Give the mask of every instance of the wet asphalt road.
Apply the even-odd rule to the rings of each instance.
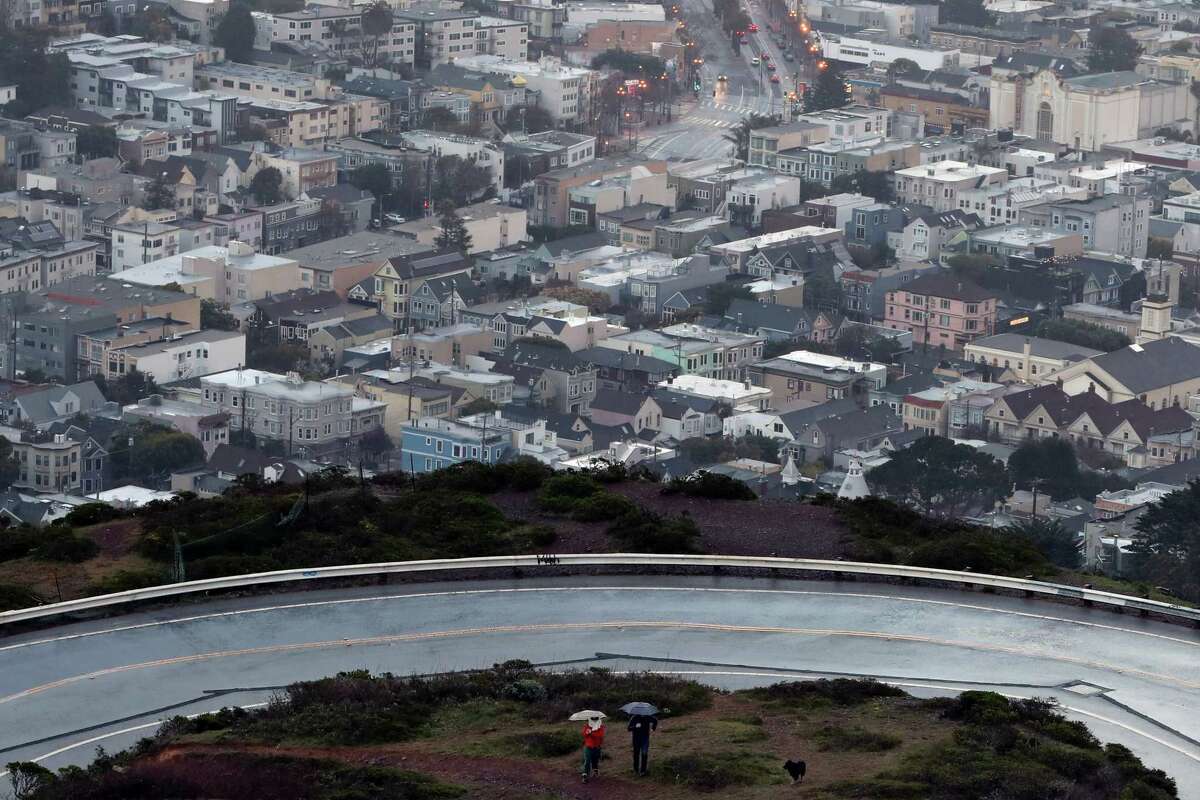
[[[1051,696],[1105,740],[1118,741],[1178,778],[1183,798],[1200,795],[1200,631],[1105,612],[1008,597],[863,583],[728,578],[604,576],[342,589],[216,601],[67,626],[0,640],[0,762],[35,759],[52,768],[89,761],[97,744],[114,751],[151,732],[161,717],[264,702],[276,686],[356,668],[407,674],[480,667],[516,657],[542,664],[601,664],[616,669],[650,669],[678,672],[730,688],[809,676],[858,675],[888,680],[922,696],[983,687],[1018,697]]]

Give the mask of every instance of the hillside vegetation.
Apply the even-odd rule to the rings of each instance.
[[[1051,704],[1038,700],[1012,701],[988,692],[967,692],[954,699],[919,700],[883,683],[843,679],[780,684],[727,694],[687,681],[651,674],[617,674],[598,669],[553,674],[536,671],[524,662],[511,662],[486,671],[420,679],[356,672],[290,686],[268,707],[255,711],[226,710],[196,718],[169,720],[157,735],[114,757],[103,754],[88,768],[51,773],[32,764],[10,764],[19,800],[132,800],[140,798],[255,798],[259,800],[318,800],[553,797],[686,798],[704,794],[736,799],[776,798],[789,779],[782,762],[803,757],[810,771],[803,784],[786,789],[791,797],[1029,800],[1169,800],[1178,796],[1172,779],[1146,767],[1123,746],[1100,744],[1082,724],[1064,719]],[[652,743],[649,778],[630,774],[630,745],[618,707],[634,697],[665,709]],[[580,724],[566,722],[567,715],[586,706],[612,712],[601,777],[585,788],[579,784]]]

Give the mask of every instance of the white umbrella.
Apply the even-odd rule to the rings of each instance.
[[[603,719],[608,716],[603,712],[594,710],[583,710],[573,714],[569,717],[569,721],[585,721],[598,718]]]

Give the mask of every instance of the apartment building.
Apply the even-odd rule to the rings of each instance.
[[[995,333],[998,298],[994,292],[948,275],[925,275],[887,293],[884,324],[891,329],[911,331],[914,343],[960,351],[972,340]]]
[[[361,9],[314,3],[299,11],[262,15],[258,25],[260,31],[265,31],[264,44],[268,46],[270,42],[316,42],[339,56],[359,55],[363,48]],[[394,17],[390,35],[380,38],[379,55],[383,61],[412,65],[419,46],[417,24],[410,20]]]
[[[832,140],[782,151],[776,154],[777,169],[783,174],[801,177],[808,181],[828,186],[838,177],[854,175],[860,171],[875,172],[888,172],[921,164],[922,154],[920,143],[886,139],[877,137],[863,140]]]
[[[200,377],[201,404],[210,413],[228,413],[232,430],[244,430],[257,438],[282,445],[288,456],[315,457],[334,454],[345,455],[348,444],[352,446],[373,430],[383,430],[387,404],[356,396],[352,389],[341,385],[305,380],[294,372],[282,377],[246,369]]]
[[[1111,194],[1084,200],[1065,200],[1028,206],[1020,211],[1019,222],[1059,233],[1080,235],[1085,250],[1104,252],[1132,258],[1145,258],[1149,236],[1149,219],[1152,212],[1153,200],[1149,195]]]
[[[193,323],[159,317],[151,317],[132,321],[106,328],[79,333],[76,338],[76,350],[78,362],[77,374],[85,376],[106,375],[109,369],[108,358],[110,352],[128,346],[161,341],[194,329]]]
[[[9,361],[15,346],[15,369],[20,372],[34,369],[69,382],[77,380],[79,359],[77,351],[78,334],[111,328],[123,323],[156,317],[188,322],[194,328],[200,324],[200,299],[184,293],[122,283],[108,278],[89,276],[76,276],[53,286],[19,294],[15,297],[17,329],[13,342],[6,342],[5,369],[11,369],[14,363]]]
[[[751,384],[771,390],[772,410],[786,413],[823,404],[832,401],[854,400],[863,406],[868,392],[886,381],[886,367],[807,351],[795,351],[782,356],[764,360],[748,365],[748,378]]]
[[[337,184],[337,156],[319,150],[290,148],[273,153],[255,151],[252,155],[250,171],[255,173],[260,169],[273,168],[280,172],[282,179],[281,189],[287,198],[294,199],[315,189],[333,186]]]
[[[727,192],[727,205],[726,216],[731,223],[756,228],[761,225],[763,212],[769,210],[796,205],[800,202],[803,182],[800,178],[775,174],[749,177],[731,184]]]
[[[422,417],[404,426],[400,452],[406,469],[415,473],[427,473],[467,461],[498,462],[509,454],[526,454],[547,459],[550,455],[565,456],[566,452],[557,446],[556,433],[547,429],[545,419],[532,422],[507,418],[498,410],[493,413],[464,417],[458,420],[449,420],[436,417]]]
[[[1009,173],[1004,169],[955,161],[942,161],[895,171],[895,189],[899,202],[926,205],[939,212],[950,211],[959,208],[959,193],[990,185],[1007,183]]]
[[[157,384],[163,384],[196,376],[229,370],[244,366],[246,362],[246,335],[238,331],[197,330],[184,333],[173,334],[163,340],[111,347],[104,357],[105,370],[103,374],[109,380],[115,380],[135,370],[154,379]]]
[[[145,221],[143,222],[114,225],[111,232],[110,257],[110,269],[115,273],[137,265],[145,264],[175,255],[179,252],[180,227],[174,224]]]
[[[558,127],[567,127],[590,123],[592,116],[592,99],[596,95],[599,79],[597,71],[565,64],[561,59],[545,55],[535,62],[505,58],[493,55],[475,55],[456,58],[455,64],[460,67],[485,74],[503,75],[514,81],[523,81],[527,92],[536,94],[539,106],[549,112]]]
[[[525,61],[528,57],[529,27],[525,22],[484,15],[476,19],[476,31],[475,54],[490,55],[517,61]]]
[[[294,259],[254,252],[254,248],[244,242],[230,241],[227,246],[201,247],[112,274],[113,281],[157,287],[174,284],[192,296],[234,305],[301,288],[300,266]]]
[[[801,120],[783,125],[761,128],[751,132],[747,163],[752,166],[777,167],[777,153],[826,142],[829,138],[829,126]]]
[[[70,241],[59,235],[54,225],[46,221],[33,223],[19,218],[0,221],[0,292],[30,291],[48,287],[78,275],[93,275],[96,270],[96,256],[100,246],[96,242],[78,240]]]
[[[964,355],[969,362],[991,365],[995,379],[1035,383],[1048,374],[1056,372],[1085,359],[1101,355],[1101,351],[1055,340],[1010,333],[1001,333],[974,340],[966,345]]]
[[[476,20],[481,15],[469,10],[456,11],[429,5],[414,5],[404,9],[393,12],[395,20],[412,25],[416,43],[414,59],[416,64],[426,69],[457,60],[460,56],[476,54]]]
[[[474,137],[428,130],[404,131],[399,137],[410,146],[430,153],[437,157],[454,155],[487,169],[491,176],[493,185],[498,193],[503,189],[505,169],[504,150],[489,140]]]
[[[411,299],[426,280],[466,275],[472,268],[471,260],[456,251],[438,251],[430,253],[395,256],[386,260],[371,278],[356,287],[349,295],[350,299],[365,299],[377,304],[380,312],[392,320],[398,333],[408,328],[412,317]]]
[[[571,198],[572,190],[581,189],[592,182],[623,178],[631,180],[661,175],[665,179],[667,166],[665,161],[644,161],[636,157],[600,159],[574,167],[552,171],[535,177],[534,204],[529,210],[529,224],[556,227],[564,227],[571,223],[570,213],[572,208]],[[634,201],[631,205],[643,202],[643,198]]]

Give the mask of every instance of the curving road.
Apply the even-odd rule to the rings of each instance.
[[[878,677],[920,694],[945,694],[968,688],[989,688],[1015,697],[1051,696],[1105,740],[1121,742],[1179,779],[1183,797],[1200,797],[1200,632],[1106,612],[1013,598],[867,583],[726,578],[609,576],[342,589],[227,600],[130,615],[0,639],[0,763],[35,758],[51,768],[88,761],[97,745],[116,750],[149,733],[162,717],[265,702],[275,687],[352,668],[409,674],[477,667],[516,657],[547,665],[589,665],[680,672],[717,685],[736,687],[810,676],[857,675]]]

